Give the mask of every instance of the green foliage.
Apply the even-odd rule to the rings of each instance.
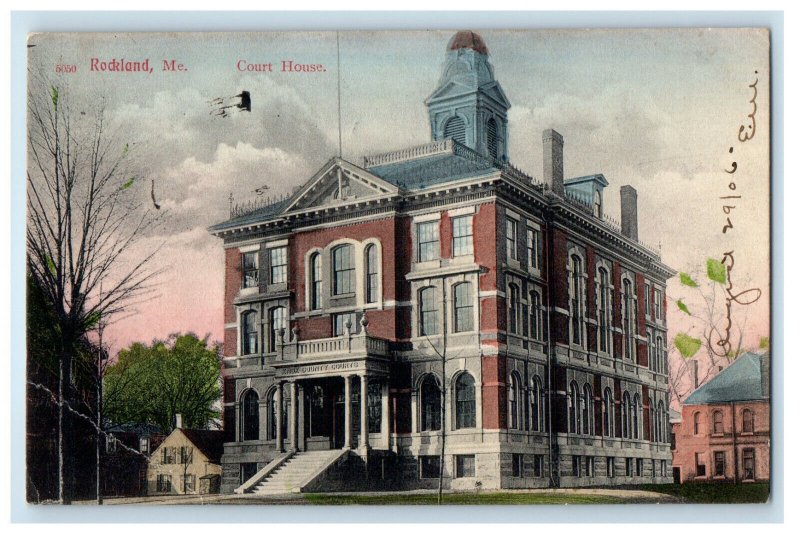
[[[698,351],[702,344],[701,340],[690,336],[684,333],[679,333],[675,338],[674,343],[683,358],[687,359],[693,357]]]
[[[721,284],[725,284],[727,280],[727,271],[725,266],[722,262],[708,257],[707,262],[707,275],[709,279],[713,281]]]
[[[687,273],[681,272],[679,276],[680,276],[680,280],[681,284],[694,288],[698,287],[698,285]]]
[[[55,264],[52,259],[51,257],[47,256],[46,261],[48,269],[53,277],[57,277],[57,270]]]
[[[50,94],[54,109],[58,107],[59,94],[58,90],[55,86],[51,86],[50,90]]]
[[[219,370],[220,366],[215,345],[209,348],[207,339],[199,339],[195,334],[173,335],[168,341],[155,340],[150,346],[138,342],[119,352],[117,363],[109,368],[104,379],[104,392],[105,414],[113,424],[134,423],[149,423],[158,425],[165,433],[173,430],[175,414],[182,414],[184,426],[188,428],[207,428],[210,422],[218,417],[218,412],[214,410],[214,405],[220,398]]]
[[[692,315],[685,303],[684,303],[682,299],[677,300],[677,305],[678,309],[690,316]]]
[[[759,343],[759,349],[769,349],[770,347],[770,338],[768,337],[761,337]]]
[[[123,190],[130,188],[133,184],[136,178],[135,176],[131,176],[129,180],[124,183],[121,188]]]

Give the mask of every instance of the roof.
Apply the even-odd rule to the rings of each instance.
[[[459,31],[449,41],[447,48],[449,50],[456,50],[464,48],[472,49],[482,54],[486,55],[489,53],[488,48],[480,35],[472,31]]]
[[[286,205],[293,199],[291,197],[273,203],[240,216],[234,217],[210,227],[210,231],[216,231],[262,221],[281,212]]]
[[[490,174],[500,169],[485,158],[466,158],[453,153],[439,153],[431,156],[381,165],[368,168],[369,172],[399,187],[409,190],[423,189],[445,183]]]
[[[108,433],[117,434],[126,433],[135,434],[138,438],[148,437],[157,434],[161,434],[162,432],[159,426],[151,423],[121,423],[123,424],[115,425],[108,430]]]
[[[705,384],[693,392],[683,404],[694,405],[711,404],[755,400],[769,400],[769,353],[760,354],[746,353],[739,357],[725,369]]]
[[[177,429],[187,437],[210,462],[215,463],[220,463],[221,457],[223,452],[224,438],[224,431],[218,430]]]
[[[607,180],[602,173],[570,178],[563,181],[565,186],[580,184],[582,183],[595,181],[599,183],[604,187],[608,186],[609,184]]]

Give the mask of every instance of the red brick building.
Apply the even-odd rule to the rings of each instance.
[[[226,249],[224,426],[227,433],[222,491],[275,491],[355,486],[354,473],[368,473],[371,487],[436,487],[443,434],[445,486],[456,489],[601,485],[670,481],[666,353],[665,282],[675,272],[661,262],[659,253],[638,242],[636,191],[628,185],[621,188],[622,214],[619,226],[604,214],[603,194],[608,182],[602,174],[563,179],[563,137],[553,130],[543,132],[544,170],[536,179],[509,164],[507,112],[510,105],[495,77],[485,42],[473,32],[459,32],[448,44],[442,78],[428,101],[432,143],[366,158],[357,164],[334,157],[288,199],[247,212],[236,211],[230,220],[210,228]]]
[[[673,453],[673,467],[676,481],[685,482],[745,482],[768,481],[770,477],[770,421],[769,354],[756,354],[748,353],[741,356],[720,373],[689,396],[682,407],[681,422],[675,425],[675,449]]]

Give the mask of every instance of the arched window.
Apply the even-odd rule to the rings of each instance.
[[[718,410],[714,411],[712,416],[713,418],[713,434],[722,434],[724,430],[723,427],[723,415],[722,411]]]
[[[314,253],[311,257],[309,262],[311,278],[310,281],[310,305],[312,310],[316,310],[321,308],[322,287],[322,280],[321,253]]]
[[[444,129],[444,139],[450,138],[464,145],[466,141],[466,128],[464,120],[460,116],[456,116],[449,119],[446,123]]]
[[[581,417],[582,421],[582,434],[592,434],[593,432],[592,424],[594,405],[591,386],[585,383],[582,402],[582,413]]]
[[[532,431],[544,431],[544,426],[543,391],[542,384],[539,377],[535,376],[533,380],[533,385],[531,393],[531,417],[532,415],[531,428]]]
[[[634,395],[632,407],[632,415],[631,417],[633,436],[634,439],[640,439],[641,435],[640,420],[641,404],[641,400],[638,393]]]
[[[372,303],[377,302],[378,296],[378,262],[377,245],[371,244],[366,247],[365,254],[365,260],[366,266],[365,270],[366,274],[366,279],[365,298],[367,303]]]
[[[580,432],[581,425],[580,418],[580,408],[581,396],[578,384],[574,380],[570,385],[570,389],[568,401],[569,405],[568,408],[569,430],[570,433],[576,433]]]
[[[512,334],[519,334],[520,303],[520,292],[519,287],[515,284],[509,284],[509,300],[508,323],[508,331]]]
[[[242,337],[241,344],[241,352],[243,355],[256,354],[258,353],[258,340],[257,317],[257,313],[254,311],[248,311],[241,314],[241,333]]]
[[[701,416],[700,412],[695,412],[693,415],[693,434],[696,435],[700,435],[701,433]]]
[[[277,401],[277,388],[272,388],[268,395],[267,418],[267,440],[273,440],[277,439],[278,406]],[[281,424],[282,436],[285,440],[287,437],[287,431],[288,415],[290,404],[290,399],[285,387],[282,393],[282,411]]]
[[[754,433],[754,416],[753,412],[749,409],[744,409],[742,413],[742,432],[747,433]]]
[[[628,392],[624,392],[622,398],[621,413],[622,437],[630,439],[632,435],[631,426],[631,401]]]
[[[571,268],[569,289],[570,297],[570,339],[572,344],[583,346],[583,268],[582,259],[576,254],[571,257]]]
[[[355,293],[355,274],[354,247],[351,245],[342,245],[333,249],[332,256],[333,282],[333,295],[339,295]]]
[[[611,347],[611,290],[609,280],[609,274],[607,269],[602,267],[598,269],[599,288],[598,311],[598,321],[599,351],[610,354],[612,352]]]
[[[520,417],[521,399],[520,379],[516,372],[511,372],[508,395],[509,422],[508,426],[510,429],[521,430],[522,424],[521,426],[522,418]]]
[[[429,374],[424,379],[421,386],[421,422],[420,427],[422,431],[433,431],[440,430],[441,426],[441,391],[436,379],[433,375]]]
[[[488,153],[491,158],[496,160],[498,157],[498,131],[497,124],[493,117],[488,119],[486,127],[487,143],[487,147]]]
[[[665,409],[663,401],[659,401],[658,405],[657,420],[656,442],[666,442],[666,430],[667,428],[665,418]]]
[[[456,417],[456,429],[465,428],[474,428],[476,424],[475,382],[474,378],[470,374],[465,372],[459,375],[455,385],[455,391],[456,405],[455,409]]]
[[[433,335],[438,333],[436,302],[436,291],[434,287],[427,287],[419,290],[419,332],[420,336]]]
[[[271,352],[276,352],[281,341],[282,341],[281,334],[281,330],[283,329],[285,335],[286,323],[286,309],[283,307],[276,307],[271,309],[270,310],[270,327],[269,350]]]
[[[664,374],[666,373],[666,362],[665,355],[663,347],[663,340],[659,335],[656,337],[655,358],[657,364],[657,372]]]
[[[538,292],[532,290],[529,295],[530,301],[530,312],[529,322],[530,320],[529,329],[530,337],[536,340],[542,340],[541,315],[541,300]]]
[[[633,295],[632,284],[629,279],[625,279],[623,283],[623,340],[624,354],[625,358],[633,360],[635,356],[635,305]]]
[[[241,418],[240,429],[241,427],[241,441],[259,440],[259,399],[258,395],[254,390],[250,389],[243,395],[240,408]]]
[[[471,287],[471,283],[467,282],[463,282],[454,286],[453,291],[453,310],[454,316],[453,327],[453,332],[465,332],[473,330],[473,303]]]
[[[613,422],[614,424],[614,413],[615,403],[613,393],[611,388],[606,388],[604,392],[603,403],[603,435],[609,437],[614,436]]]

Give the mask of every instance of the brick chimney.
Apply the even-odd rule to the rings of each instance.
[[[638,226],[637,203],[637,191],[631,185],[625,185],[620,188],[621,208],[621,228],[623,235],[638,241]]]
[[[563,148],[563,137],[556,131],[552,129],[543,130],[542,138],[543,142],[543,180],[546,186],[555,193],[560,196],[564,196]]]
[[[181,429],[183,425],[182,424],[182,414],[179,413],[175,415],[175,428],[177,429]]]

